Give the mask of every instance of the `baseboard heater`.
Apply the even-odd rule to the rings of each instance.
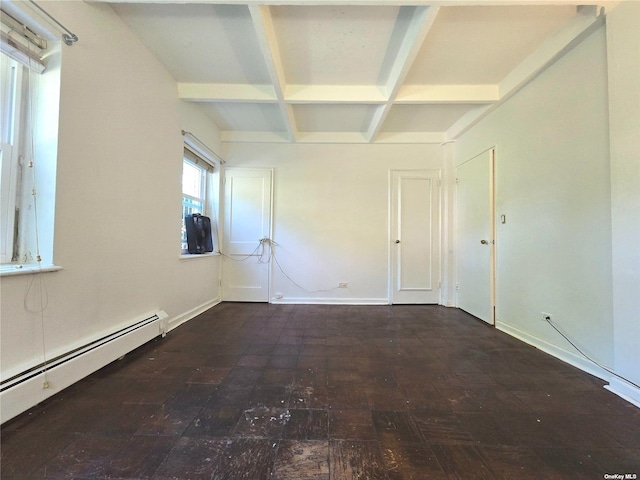
[[[0,421],[3,423],[94,372],[159,335],[164,335],[167,330],[167,314],[162,310],[135,321],[126,327],[103,336],[39,364],[24,370],[0,382]]]

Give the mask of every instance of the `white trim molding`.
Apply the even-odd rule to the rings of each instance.
[[[500,330],[561,360],[585,372],[595,376],[605,381],[610,382],[613,376],[610,373],[581,356],[530,334],[510,325],[500,321],[496,321],[495,327]]]
[[[317,304],[340,305],[389,305],[390,303],[389,298],[342,298],[320,297],[316,298],[310,297],[300,297],[282,298],[278,299],[272,296],[270,303],[275,304]]]
[[[61,271],[63,267],[55,265],[42,266],[37,264],[7,264],[0,266],[0,277],[34,274]]]
[[[613,377],[608,385],[604,386],[604,388],[619,396],[627,401],[640,408],[640,389],[637,387],[623,380],[616,377]]]
[[[168,325],[168,332],[176,328],[186,322],[194,318],[200,314],[217,305],[221,303],[221,297],[219,296],[215,298],[191,309],[176,317],[169,320]]]
[[[4,372],[0,396],[0,421],[3,423],[61,391],[160,335],[164,336],[164,321],[168,315],[163,311],[157,311],[134,320],[123,328],[92,338],[58,352],[48,353],[49,360],[35,365],[23,365],[17,371]]]

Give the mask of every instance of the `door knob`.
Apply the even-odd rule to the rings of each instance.
[[[480,243],[484,245],[487,245],[488,243],[488,241],[486,240],[481,240]]]
[[[401,243],[400,242],[400,240],[398,239],[394,242],[397,244]]]

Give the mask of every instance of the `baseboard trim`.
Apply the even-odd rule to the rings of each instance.
[[[604,388],[619,396],[627,401],[640,408],[640,388],[637,387],[623,380],[616,377],[613,377],[611,380],[609,385],[604,386]]]
[[[557,358],[577,368],[608,382],[603,388],[617,395],[635,406],[640,408],[640,388],[620,378],[579,355],[573,352],[564,349],[532,335],[517,328],[502,322],[496,321],[495,327],[500,330]]]
[[[191,309],[176,317],[169,320],[168,325],[167,331],[171,331],[184,323],[196,317],[196,316],[221,303],[221,299],[219,296]]]
[[[52,358],[49,366],[37,365],[35,371],[31,369],[4,382],[3,390],[0,394],[0,421],[3,423],[25,411],[123,356],[156,337],[162,333],[162,321],[166,316],[165,312],[159,311],[147,317],[135,320],[128,326],[87,342],[75,348],[70,346],[67,352]]]
[[[311,298],[294,297],[292,298],[284,298],[280,299],[272,298],[270,303],[275,304],[317,304],[340,305],[389,305],[390,303],[387,298]]]
[[[611,382],[612,376],[610,373],[581,356],[537,337],[505,323],[496,320],[495,327],[500,330],[561,360],[577,368],[606,381]]]

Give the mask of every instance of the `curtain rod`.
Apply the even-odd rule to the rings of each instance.
[[[183,130],[181,130],[182,135],[185,136],[189,136],[195,140],[208,150],[220,163],[220,164],[224,164],[226,163],[220,156],[201,140],[191,132]]]
[[[63,33],[62,38],[65,44],[70,46],[78,40],[78,36],[72,32],[63,25],[43,8],[39,5],[33,0],[29,1],[51,20],[67,33]]]

